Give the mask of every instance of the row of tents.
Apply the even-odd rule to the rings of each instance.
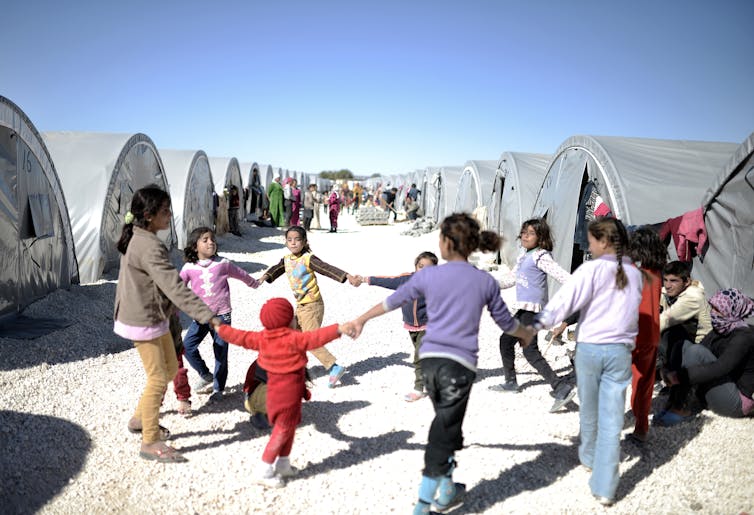
[[[735,286],[754,297],[754,132],[742,144],[587,136],[568,137],[552,155],[504,152],[497,161],[469,161],[463,166],[430,167],[407,174],[366,179],[367,189],[397,187],[399,210],[408,187],[415,183],[422,192],[420,203],[425,214],[438,221],[453,212],[472,212],[486,228],[502,233],[505,243],[500,259],[510,265],[518,252],[516,236],[523,221],[535,215],[547,218],[555,236],[555,258],[565,269],[574,269],[585,258],[578,237],[591,200],[597,198],[628,225],[658,224],[701,209],[708,241],[694,256],[693,275],[703,280],[708,290]],[[0,301],[0,317],[15,312],[48,293],[75,283],[93,283],[119,264],[115,245],[134,190],[155,182],[171,193],[174,225],[162,238],[168,246],[183,246],[192,227],[214,224],[215,198],[232,185],[243,191],[257,173],[264,188],[277,176],[294,178],[301,184],[317,183],[319,191],[327,191],[331,183],[319,177],[254,163],[239,163],[236,158],[211,158],[202,151],[158,149],[146,134],[115,134],[60,132],[39,133],[18,106],[0,95]],[[242,204],[239,215],[245,218],[248,205]]]
[[[159,149],[146,134],[114,134],[71,132],[39,132],[21,109],[7,98],[0,96],[0,256],[0,317],[18,312],[35,300],[59,288],[68,288],[71,284],[96,282],[109,270],[117,268],[119,259],[115,244],[120,236],[124,218],[136,190],[148,184],[156,184],[170,193],[173,213],[173,227],[160,236],[168,247],[183,247],[190,231],[197,226],[214,226],[218,198],[234,185],[241,193],[256,172],[265,186],[276,176],[296,178],[301,183],[316,181],[321,188],[328,188],[331,182],[299,172],[254,163],[241,163],[235,158],[212,158],[202,151]],[[240,206],[238,217],[246,217],[246,203]]]
[[[575,135],[566,139],[552,155],[512,152],[503,152],[497,161],[469,161],[463,166],[430,167],[407,174],[368,179],[367,186],[395,187],[402,191],[397,200],[402,201],[408,188],[413,183],[422,191],[420,204],[425,213],[438,222],[452,212],[472,212],[485,228],[496,231],[505,237],[500,259],[509,266],[514,265],[519,248],[517,237],[523,221],[533,217],[545,217],[552,229],[555,247],[553,254],[559,265],[573,271],[584,259],[586,245],[584,229],[586,222],[595,212],[588,200],[598,199],[609,213],[619,218],[628,226],[652,225],[659,230],[672,226],[670,252],[671,259],[679,258],[678,248],[691,241],[698,243],[682,260],[692,261],[692,277],[700,279],[710,293],[724,287],[736,287],[754,298],[754,136],[753,132],[742,144],[728,143]],[[555,292],[560,284],[551,280],[550,289]]]

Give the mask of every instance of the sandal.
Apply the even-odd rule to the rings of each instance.
[[[160,438],[161,441],[165,441],[169,439],[171,435],[170,431],[165,427],[159,424]],[[133,427],[130,423],[127,427],[129,432],[133,434],[142,434],[142,427]]]
[[[419,400],[427,396],[427,394],[423,392],[416,391],[412,391],[404,396],[404,400],[407,402],[414,402]]]
[[[139,456],[147,460],[153,460],[162,463],[179,463],[189,461],[175,449],[160,442],[156,444],[148,444],[146,451],[143,445],[139,454]]]

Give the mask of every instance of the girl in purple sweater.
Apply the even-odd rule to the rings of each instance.
[[[462,426],[472,384],[476,376],[479,325],[483,309],[487,308],[493,319],[502,330],[521,339],[523,344],[532,340],[536,333],[533,328],[522,326],[511,316],[501,296],[498,284],[490,274],[477,269],[468,262],[468,256],[476,250],[494,251],[500,248],[500,235],[490,231],[480,231],[479,223],[466,213],[449,215],[441,224],[439,245],[444,264],[422,268],[391,295],[355,320],[353,337],[358,336],[369,319],[382,315],[420,297],[426,298],[428,322],[419,354],[427,392],[436,413],[430,427],[424,461],[425,465],[414,514],[427,514],[431,509],[443,512],[460,503],[465,493],[465,485],[453,482],[452,474],[455,467],[454,452],[463,446]]]
[[[184,252],[185,264],[180,273],[182,279],[200,299],[204,301],[210,309],[227,324],[231,324],[231,312],[229,278],[234,278],[255,289],[260,283],[245,271],[228,260],[217,256],[216,234],[208,227],[200,227],[193,230],[189,236]],[[184,347],[187,360],[201,378],[193,387],[199,393],[207,393],[211,386],[213,393],[209,400],[216,401],[221,399],[226,383],[228,372],[228,346],[209,324],[204,324],[194,320],[190,326],[184,338]],[[199,345],[208,333],[212,334],[215,360],[214,375],[210,372],[199,351]]]

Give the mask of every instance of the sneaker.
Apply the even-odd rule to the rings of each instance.
[[[519,393],[519,386],[516,380],[511,381],[507,381],[501,384],[496,384],[489,387],[489,390],[493,391]]]
[[[334,388],[335,386],[340,380],[345,373],[347,368],[341,366],[335,363],[331,369],[330,369],[328,385],[329,388]]]
[[[271,488],[282,488],[285,484],[284,480],[278,475],[276,475],[272,466],[273,465],[266,465],[261,469],[252,474],[252,478],[255,483]]]
[[[407,402],[414,402],[419,400],[422,399],[428,395],[424,392],[420,392],[415,390],[408,393],[404,396],[404,400]]]
[[[614,504],[614,500],[603,496],[599,496],[595,494],[594,497],[601,505],[606,506],[611,506]]]
[[[192,388],[197,393],[205,394],[207,393],[211,393],[213,389],[213,378],[212,374],[208,374],[204,376],[201,376],[195,383]]]
[[[561,394],[556,393],[556,397],[554,402],[552,406],[549,411],[551,413],[557,412],[573,399],[576,393],[576,388],[569,385],[567,391],[565,388]]]
[[[455,493],[451,499],[446,503],[441,503],[439,498],[432,503],[432,511],[438,513],[445,513],[463,504],[466,491],[466,485],[462,483],[454,483],[455,489]]]
[[[298,469],[292,466],[289,459],[278,458],[275,464],[274,470],[276,475],[282,478],[293,477],[298,473]]]
[[[185,417],[190,417],[192,413],[190,400],[179,400],[178,402],[177,413]]]

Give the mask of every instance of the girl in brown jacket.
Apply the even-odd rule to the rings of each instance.
[[[159,231],[170,228],[171,212],[169,195],[157,186],[151,185],[135,191],[117,247],[122,255],[116,291],[114,313],[114,333],[133,341],[142,361],[147,378],[143,393],[128,426],[129,431],[142,434],[140,457],[161,462],[182,462],[186,459],[173,448],[163,443],[170,435],[167,429],[159,425],[159,410],[168,382],[172,380],[178,369],[175,351],[169,328],[170,306],[174,305],[192,318],[207,324],[216,317],[209,309],[185,284],[169,260],[167,249],[155,234]]]

